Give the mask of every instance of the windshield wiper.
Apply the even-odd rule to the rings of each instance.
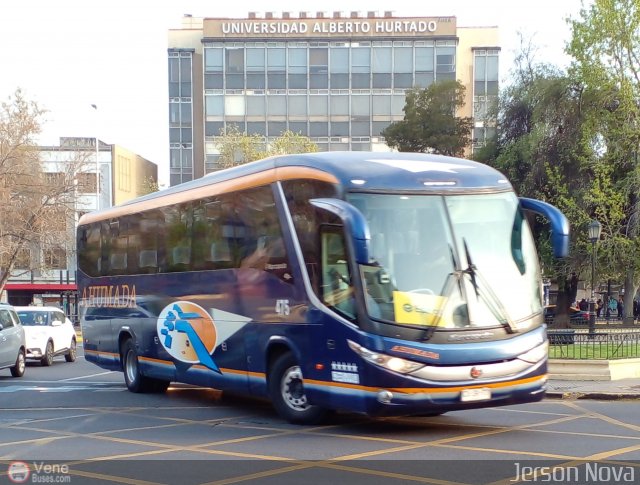
[[[499,323],[507,328],[510,333],[514,333],[518,330],[510,317],[506,309],[489,284],[479,271],[477,267],[472,261],[466,240],[463,237],[463,244],[468,266],[459,273],[469,275],[470,280],[475,292],[477,298],[482,299]]]
[[[466,240],[463,237],[463,244],[468,265],[466,269],[461,272],[469,275],[473,287],[477,297],[479,297],[479,288],[476,279],[477,267],[473,263],[471,257]]]

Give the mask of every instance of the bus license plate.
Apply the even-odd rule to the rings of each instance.
[[[465,389],[461,391],[460,399],[464,402],[488,400],[491,399],[491,392],[490,388],[474,388],[472,389]]]

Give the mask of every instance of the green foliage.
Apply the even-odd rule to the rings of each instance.
[[[263,136],[256,134],[250,135],[240,132],[238,128],[234,126],[225,131],[221,131],[221,136],[216,140],[215,145],[220,152],[219,165],[223,168],[239,165],[274,155],[317,152],[318,148],[308,137],[289,131],[283,132],[280,137],[267,144]]]
[[[300,153],[309,153],[318,151],[318,146],[307,137],[291,131],[284,131],[282,135],[272,142],[269,146],[267,153],[267,156]]]
[[[632,281],[640,269],[640,259],[638,253],[640,227],[638,195],[640,191],[640,168],[638,162],[638,152],[640,140],[640,2],[636,0],[594,0],[588,7],[581,10],[579,18],[571,21],[573,35],[567,51],[574,59],[570,71],[571,76],[584,87],[585,95],[593,101],[590,111],[590,129],[594,139],[598,142],[598,159],[592,166],[593,182],[585,198],[595,208],[596,215],[603,225],[603,238],[600,250],[600,266],[607,269],[606,277],[620,279],[624,276]],[[637,287],[637,276],[632,288],[627,288],[627,294],[633,296]]]
[[[471,132],[473,125],[472,119],[467,117],[456,117],[455,112],[464,105],[465,88],[459,81],[444,81],[435,83],[424,89],[414,89],[408,92],[404,109],[405,115],[402,121],[392,123],[382,133],[391,148],[395,148],[402,152],[418,152],[433,153],[451,156],[462,156],[466,147],[470,144]]]
[[[216,140],[215,145],[221,155],[217,163],[223,168],[230,167],[254,161],[264,157],[265,152],[264,147],[264,141],[263,137],[257,134],[249,135],[240,131],[236,126],[233,126],[225,132],[221,130],[220,137]]]
[[[152,177],[150,176],[145,178],[142,182],[142,195],[144,195],[159,191],[160,189],[158,182]]]

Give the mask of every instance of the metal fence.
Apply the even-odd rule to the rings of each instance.
[[[547,330],[549,341],[549,358],[558,359],[610,360],[632,358],[640,358],[640,330],[618,329],[603,330],[599,329],[593,333],[587,331],[571,329]]]

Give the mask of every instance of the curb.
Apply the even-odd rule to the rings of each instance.
[[[633,400],[640,399],[640,393],[609,392],[576,392],[578,391],[569,392],[547,391],[545,395],[548,398],[552,399],[575,400],[583,400],[587,399],[592,400],[601,400],[605,401],[618,400]]]

